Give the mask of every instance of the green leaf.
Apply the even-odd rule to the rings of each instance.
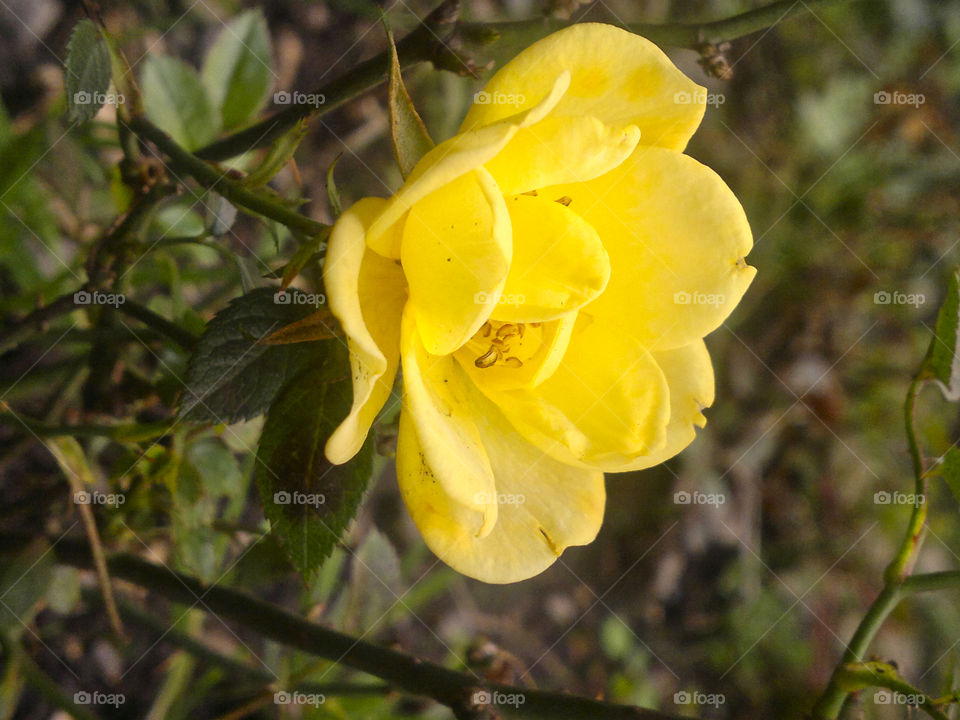
[[[202,71],[202,78],[216,107],[220,109],[224,129],[229,130],[242,124],[265,103],[274,73],[272,69],[270,37],[265,19],[259,9],[245,11],[232,19],[220,33],[206,57]]]
[[[55,567],[54,557],[46,540],[36,539],[15,557],[6,560],[0,572],[0,597],[3,601],[0,605],[0,631],[18,637],[32,620],[38,604],[44,597],[53,579],[53,571]]]
[[[339,345],[324,367],[311,369],[286,386],[269,410],[258,450],[254,476],[260,492],[266,517],[270,520],[272,531],[280,537],[294,564],[302,574],[308,575],[328,557],[356,512],[372,472],[372,441],[368,439],[358,454],[344,465],[333,465],[325,458],[324,447],[329,436],[349,412],[352,402],[351,377],[345,353]]]
[[[420,159],[432,148],[434,144],[407,91],[404,84],[392,32],[387,30],[391,59],[388,96],[389,100],[391,135],[394,154],[404,179],[408,176]]]
[[[220,122],[217,111],[197,73],[193,68],[180,60],[172,57],[151,55],[145,60],[141,80],[145,111],[150,120],[167,133],[179,144],[188,150],[198,148],[212,141],[219,131]]]
[[[268,408],[283,385],[309,367],[322,365],[328,343],[314,342],[269,346],[258,341],[280,328],[303,318],[316,311],[316,304],[306,302],[316,298],[298,290],[287,290],[285,296],[280,296],[271,288],[259,288],[234,300],[210,321],[189,362],[185,389],[180,399],[179,417],[188,421],[222,423],[231,423],[255,417]]]
[[[943,478],[949,487],[957,501],[960,502],[960,451],[955,447],[951,447],[944,456],[938,469],[940,474]]]
[[[309,121],[305,118],[298,121],[294,127],[271,145],[261,163],[244,177],[241,184],[247,187],[254,188],[263,186],[273,178],[293,156],[304,136],[309,126]]]
[[[951,274],[945,299],[939,311],[935,331],[935,335],[926,362],[927,370],[932,373],[945,398],[950,401],[960,400],[960,333],[957,328],[960,323],[960,268],[954,268]]]
[[[111,67],[109,51],[93,22],[88,19],[83,19],[75,26],[67,45],[67,54],[65,66],[65,84],[67,99],[68,118],[73,122],[82,123],[94,117],[105,101],[111,75]]]
[[[346,614],[343,622],[345,629],[351,632],[360,631],[372,632],[378,620],[382,619],[395,604],[399,595],[400,563],[395,549],[386,537],[374,527],[365,537],[352,559],[349,586],[349,597],[346,603]]]
[[[328,200],[330,204],[333,215],[338,218],[342,213],[342,204],[338,188],[337,188],[334,175],[336,166],[343,153],[336,156],[327,171],[326,178]]]
[[[332,226],[326,228],[316,235],[303,241],[283,270],[281,284],[281,289],[286,289],[297,276],[305,265],[318,254],[321,247],[326,241],[329,236]]]

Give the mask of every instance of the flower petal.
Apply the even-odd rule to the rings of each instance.
[[[407,288],[402,269],[396,262],[378,255],[367,248],[364,239],[366,225],[384,207],[385,201],[378,198],[364,198],[355,204],[339,218],[331,233],[324,268],[324,283],[330,309],[340,322],[347,336],[353,384],[353,403],[350,413],[328,439],[325,449],[327,459],[336,464],[345,463],[358,452],[376,416],[390,395],[399,362],[399,339],[400,313],[406,301]]]
[[[418,434],[408,413],[401,415],[397,465],[400,490],[409,511],[429,547],[442,560],[461,573],[488,583],[506,583],[524,580],[541,572],[552,564],[568,546],[587,544],[594,539],[602,523],[605,501],[604,480],[601,472],[573,467],[554,460],[520,437],[492,404],[480,396],[474,398],[479,430],[496,478],[495,500],[499,503],[496,523],[488,534],[478,538],[472,530],[470,513],[438,488],[439,474],[428,462],[426,453],[420,451]]]
[[[669,419],[669,392],[664,374],[650,353],[637,341],[608,324],[599,322],[581,312],[564,356],[557,370],[545,381],[533,390],[495,391],[484,386],[480,387],[526,438],[561,462],[590,467],[599,459],[621,458],[623,461],[654,452],[665,444],[665,427]]]
[[[519,195],[507,199],[513,238],[513,257],[500,300],[490,315],[493,319],[515,322],[536,322],[556,319],[591,302],[602,293],[610,277],[610,261],[597,232],[577,215],[552,197]]]
[[[533,125],[520,129],[504,148],[485,165],[507,196],[523,193],[550,185],[588,181],[610,171],[628,158],[640,140],[640,132],[636,126],[608,126],[592,116],[560,117],[550,116]]]
[[[500,296],[509,271],[512,254],[512,241],[510,219],[503,196],[487,172],[480,168],[458,178],[419,201],[411,210],[404,227],[401,249],[401,260],[410,288],[410,304],[415,314],[421,338],[427,350],[434,355],[449,354],[464,344],[483,325]]]
[[[471,391],[471,382],[453,356],[428,354],[421,341],[412,309],[408,304],[403,313],[401,332],[401,347],[404,392],[402,414],[409,416],[420,440],[417,444],[424,462],[434,473],[433,480],[450,500],[461,508],[463,514],[470,517],[470,533],[480,536],[490,531],[496,521],[497,507],[493,500],[494,476],[475,421],[475,412],[468,398]],[[409,447],[398,447],[398,457],[408,452]]]
[[[556,186],[542,192],[573,198],[569,207],[596,229],[610,257],[612,273],[604,293],[589,306],[589,313],[616,323],[653,351],[681,347],[700,339],[720,325],[737,305],[757,271],[743,260],[753,245],[750,228],[741,204],[715,172],[686,155],[662,148],[639,146],[629,160],[605,176],[586,183]]]
[[[554,107],[568,87],[570,74],[560,71],[544,88],[542,94],[526,109],[473,132],[461,133],[441,143],[432,149],[419,161],[402,187],[387,203],[382,213],[372,223],[367,234],[367,243],[376,252],[389,257],[399,257],[400,248],[397,242],[400,234],[396,226],[418,201],[463,175],[478,168],[498,153],[521,128],[539,121]]]
[[[636,125],[642,132],[640,143],[682,150],[699,125],[705,111],[706,91],[682,74],[657,46],[642,37],[611,25],[595,23],[578,23],[548,36],[530,46],[497,72],[477,97],[490,102],[473,104],[461,128],[467,130],[490,124],[538,100],[561,71],[568,70],[572,76],[569,90],[550,115],[567,117],[592,116],[611,126]],[[497,97],[519,98],[515,104],[496,102]]]
[[[683,450],[695,439],[696,433],[695,427],[704,427],[706,423],[702,410],[714,402],[714,375],[711,360],[705,345],[702,340],[687,346],[652,354],[665,375],[670,393],[670,419],[666,429],[666,442],[660,449],[626,463],[620,458],[610,458],[609,462],[600,461],[595,464],[608,472],[620,472],[645,469],[665,462]]]

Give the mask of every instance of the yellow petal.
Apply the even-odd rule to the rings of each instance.
[[[696,437],[695,427],[704,427],[706,423],[702,410],[714,402],[714,374],[709,354],[702,340],[687,346],[652,354],[665,375],[670,393],[670,419],[666,429],[666,441],[663,447],[653,453],[641,456],[625,464],[621,458],[613,457],[605,461],[601,459],[593,464],[608,472],[619,472],[644,469],[655,466],[673,457],[687,447]]]
[[[539,197],[520,195],[509,198],[506,205],[509,212],[513,236],[513,257],[500,300],[491,313],[493,319],[511,322],[535,322],[556,319],[591,302],[602,293],[609,279],[611,270],[608,256],[596,231],[557,199],[542,193]]]
[[[562,462],[590,467],[599,459],[620,458],[625,461],[643,454],[650,454],[663,446],[669,414],[669,392],[664,374],[650,353],[637,341],[607,324],[595,321],[581,312],[564,356],[558,368],[548,379],[533,390],[496,391],[480,387],[518,430],[541,449]]]
[[[400,234],[396,226],[418,201],[461,176],[478,168],[497,154],[521,128],[539,121],[554,107],[569,85],[569,74],[561,71],[544,87],[543,92],[523,111],[507,117],[501,121],[473,131],[456,135],[433,148],[419,161],[402,187],[388,202],[383,211],[372,223],[367,234],[367,243],[374,251],[389,257],[399,257],[400,249],[397,240]]]
[[[403,414],[409,416],[420,440],[418,445],[439,489],[470,516],[472,524],[468,531],[481,536],[490,531],[496,521],[497,507],[493,500],[494,478],[489,459],[481,441],[475,420],[475,412],[469,400],[471,382],[452,355],[432,355],[423,348],[412,309],[408,304],[403,313],[401,332],[401,351],[403,370]],[[398,446],[398,456],[408,450]]]
[[[331,234],[324,267],[324,283],[330,309],[340,322],[347,336],[353,384],[353,403],[350,413],[327,441],[325,453],[330,461],[337,464],[346,462],[359,450],[376,416],[390,395],[399,362],[399,340],[400,314],[406,300],[406,284],[402,270],[398,264],[367,249],[364,238],[366,224],[384,207],[385,201],[378,198],[365,198],[356,203],[339,218]]]
[[[490,124],[537,101],[546,91],[559,73],[565,70],[571,73],[570,89],[550,114],[556,117],[592,116],[611,126],[637,125],[641,133],[640,143],[682,150],[699,125],[705,111],[706,91],[681,73],[658,47],[644,38],[611,25],[592,23],[579,23],[550,35],[527,48],[496,73],[472,106],[462,126],[466,130]],[[516,103],[496,102],[503,97],[521,100]]]
[[[588,181],[608,172],[628,158],[640,139],[640,132],[636,126],[608,126],[592,116],[560,117],[550,116],[531,126],[519,130],[500,152],[485,164],[506,196],[523,193],[550,185]]]
[[[449,354],[467,342],[484,323],[499,298],[508,274],[512,253],[511,225],[504,198],[487,172],[480,168],[450,182],[419,201],[411,210],[405,224],[401,249],[401,260],[410,288],[410,304],[415,315],[421,338],[428,352],[437,355]]]
[[[413,421],[406,412],[401,416],[397,466],[400,490],[410,514],[431,550],[442,560],[461,573],[488,583],[506,583],[524,580],[541,572],[552,564],[567,546],[587,544],[594,539],[602,523],[605,501],[605,492],[602,473],[565,465],[544,454],[517,434],[495,408],[481,396],[475,399],[478,426],[496,478],[495,499],[498,505],[497,522],[489,533],[478,538],[472,530],[471,512],[453,500],[440,489],[439,474],[425,459]]]
[[[655,351],[688,345],[717,328],[736,307],[756,273],[743,259],[753,246],[750,228],[741,204],[715,172],[684,154],[660,148],[639,146],[629,160],[606,175],[586,183],[556,186],[540,192],[571,197],[570,208],[596,229],[610,258],[611,278],[603,294],[589,305],[589,313],[615,323]]]

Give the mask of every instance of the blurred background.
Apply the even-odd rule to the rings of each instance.
[[[395,429],[386,421],[379,430],[377,473],[355,525],[315,578],[300,579],[264,528],[259,501],[249,481],[260,423],[192,430],[157,443],[84,438],[85,456],[103,492],[124,493],[125,504],[95,510],[106,546],[163,559],[169,566],[277,602],[316,621],[457,668],[468,665],[494,679],[634,703],[692,717],[803,717],[877,591],[910,512],[892,493],[913,488],[901,411],[907,386],[924,355],[948,277],[960,254],[960,7],[952,1],[841,2],[733,41],[724,52],[729,77],[708,77],[692,50],[665,48],[679,67],[711,93],[705,121],[687,151],[719,173],[743,202],[755,236],[756,281],[732,317],[707,340],[717,370],[717,399],[695,444],[665,467],[608,477],[607,517],[596,543],[568,550],[554,567],[531,581],[503,587],[476,583],[435,562],[411,523],[398,494],[391,460]],[[109,105],[90,123],[76,127],[65,118],[62,60],[71,29],[84,15],[79,3],[54,0],[7,0],[0,11],[0,323],[0,334],[38,305],[78,287],[91,244],[117,216],[123,201],[116,165],[121,157]],[[17,636],[37,665],[67,692],[123,693],[124,705],[92,708],[104,718],[363,718],[450,717],[445,708],[381,691],[329,698],[321,707],[276,706],[259,685],[189,656],[157,631],[134,633],[128,646],[113,645],[91,574],[60,568],[42,573],[12,564],[0,572],[0,587],[18,587],[0,609],[0,628]],[[54,424],[109,419],[148,422],[169,418],[185,371],[187,353],[147,331],[111,338],[106,359],[82,312],[59,318],[0,356],[0,399],[16,412]],[[128,296],[195,333],[232,298],[289,259],[297,244],[278,229],[241,216],[214,248],[188,244],[159,247],[139,260],[125,283]],[[260,2],[270,32],[274,90],[310,92],[385,47],[381,7],[399,38],[433,8],[421,0],[381,5],[365,0]],[[303,212],[329,223],[325,176],[333,160],[344,206],[369,194],[384,196],[401,183],[389,146],[386,93],[380,88],[313,122],[290,167],[272,183],[280,194],[309,198]],[[960,686],[960,605],[947,593],[916,597],[898,608],[878,637],[872,652],[932,695]],[[48,450],[14,422],[0,425],[0,527],[59,535],[79,526],[68,483]],[[104,18],[134,60],[169,54],[198,68],[224,22],[253,4],[201,1],[102,3]],[[370,680],[257,638],[195,608],[170,606],[120,582],[118,593],[226,654],[282,677],[329,681]],[[725,18],[756,5],[728,0],[624,0],[547,6],[537,0],[464,0],[463,18],[492,22],[555,13],[576,20],[659,23]],[[435,140],[453,135],[482,81],[421,66],[406,75],[409,88]],[[958,507],[946,486],[935,481],[921,570],[953,569],[960,560]],[[922,442],[930,458],[942,455],[959,436],[957,410],[929,388],[918,404]],[[8,666],[0,688],[2,718],[54,717],[53,707]],[[190,193],[170,200],[151,221],[149,234],[195,235],[210,224]],[[866,691],[853,718],[907,718],[909,710]],[[516,49],[493,45],[475,60],[500,66]],[[20,612],[11,600],[29,589],[34,595]]]

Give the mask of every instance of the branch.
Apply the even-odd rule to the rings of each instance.
[[[122,313],[136,319],[174,341],[182,348],[189,352],[193,350],[199,340],[194,334],[170,321],[142,305],[133,301],[127,300],[116,308]]]
[[[292,229],[309,236],[314,236],[328,226],[310,219],[300,213],[262,195],[248,190],[227,176],[227,172],[215,168],[181,147],[167,134],[143,116],[139,115],[130,119],[129,127],[141,140],[151,142],[168,157],[172,166],[179,172],[190,176],[206,189],[213,189],[236,205],[258,214],[272,219]]]
[[[482,708],[471,704],[473,693],[483,690],[523,696],[525,702],[514,711],[517,716],[540,717],[558,720],[678,720],[675,716],[635,707],[618,705],[592,699],[489,682],[390,649],[377,646],[307,621],[279,607],[235,590],[214,586],[207,587],[194,578],[148,562],[130,554],[119,553],[108,556],[107,565],[112,576],[141,586],[170,601],[192,605],[202,598],[204,609],[274,641],[375,676],[407,693],[428,697],[450,708],[461,718],[480,718]],[[92,566],[90,549],[84,542],[63,538],[53,546],[53,552],[58,562],[88,569]],[[0,552],[7,553],[24,547],[31,539],[28,533],[0,533]]]

